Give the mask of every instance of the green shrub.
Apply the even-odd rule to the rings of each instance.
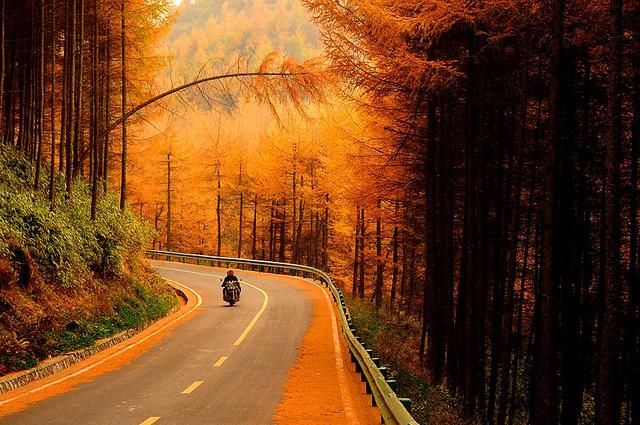
[[[75,179],[72,193],[66,193],[64,175],[55,174],[55,210],[51,210],[48,190],[50,174],[44,166],[39,190],[34,188],[34,167],[11,147],[0,144],[0,290],[0,375],[11,371],[33,367],[39,359],[93,345],[96,341],[126,329],[136,328],[165,315],[178,303],[174,294],[150,269],[142,265],[141,256],[151,237],[151,227],[128,210],[120,211],[118,197],[113,194],[100,194],[95,221],[91,219],[91,187],[84,178]],[[19,285],[11,285],[15,279]]]
[[[43,171],[42,191],[36,191],[31,188],[34,172],[31,164],[9,147],[0,146],[0,256],[11,257],[12,252],[19,248],[26,250],[32,256],[40,271],[50,276],[54,282],[66,287],[70,287],[83,283],[91,272],[113,277],[123,277],[128,259],[137,257],[148,243],[151,233],[150,227],[128,210],[121,212],[117,198],[111,194],[100,197],[95,221],[90,220],[91,197],[90,186],[82,179],[77,179],[70,197],[64,191],[64,182],[61,176],[56,176],[56,209],[51,211],[47,194],[43,189],[50,187],[47,181],[49,173]]]

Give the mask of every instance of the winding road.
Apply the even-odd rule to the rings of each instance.
[[[288,371],[296,362],[296,350],[309,326],[313,313],[313,303],[299,288],[273,275],[237,271],[244,281],[241,302],[235,307],[226,307],[221,298],[219,279],[225,270],[174,263],[154,262],[155,266],[165,278],[186,286],[199,295],[199,303],[190,319],[181,323],[162,340],[117,370],[100,375],[65,392],[30,405],[27,409],[1,417],[0,424],[159,424],[270,424],[275,410],[282,396]]]

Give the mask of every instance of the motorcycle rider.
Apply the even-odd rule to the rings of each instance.
[[[226,287],[229,283],[234,282],[236,283],[241,293],[241,288],[239,280],[234,274],[234,270],[228,270],[226,276],[223,281],[221,286],[222,288],[226,288]]]

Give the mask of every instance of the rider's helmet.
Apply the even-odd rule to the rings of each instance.
[[[234,271],[232,270],[228,270],[227,272],[227,276],[231,277],[234,276]]]

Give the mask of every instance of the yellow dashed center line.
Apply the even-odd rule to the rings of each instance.
[[[189,394],[191,393],[203,383],[203,381],[196,381],[182,391],[182,394]]]
[[[222,366],[222,365],[228,358],[228,356],[223,356],[212,366],[214,367],[218,367]]]
[[[151,425],[158,421],[161,418],[159,417],[150,417],[143,422],[139,424],[142,425]]]

